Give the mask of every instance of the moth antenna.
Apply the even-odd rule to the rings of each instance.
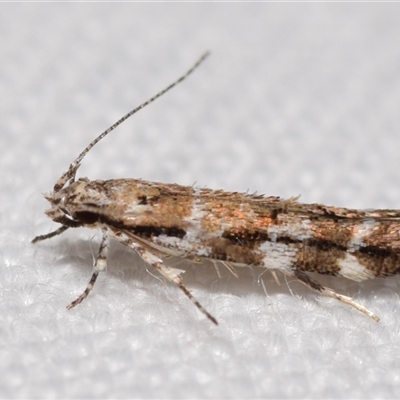
[[[61,176],[54,186],[53,192],[57,192],[62,189],[67,181],[70,180],[70,183],[74,182],[75,178],[76,172],[80,166],[81,161],[92,148],[101,140],[117,127],[134,114],[151,103],[155,100],[163,95],[175,86],[184,80],[208,57],[210,53],[206,51],[199,59],[187,72],[178,79],[161,91],[154,96],[137,107],[129,112],[121,118],[92,141],[70,165],[69,169]]]

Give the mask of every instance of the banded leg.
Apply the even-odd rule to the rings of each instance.
[[[103,235],[98,254],[93,267],[93,272],[90,280],[86,288],[82,294],[75,300],[68,305],[66,309],[70,309],[81,303],[89,294],[93,288],[94,285],[100,272],[104,270],[107,266],[107,262],[109,245],[109,239],[107,229],[102,229]]]
[[[117,240],[126,245],[137,252],[145,262],[152,266],[164,277],[169,281],[175,283],[183,292],[208,319],[216,325],[218,325],[217,321],[200,303],[185,286],[183,283],[181,275],[184,271],[179,269],[170,267],[166,265],[161,258],[154,254],[151,250],[147,249],[137,242],[131,237],[120,231],[113,231],[114,234]]]
[[[35,243],[39,241],[43,241],[61,234],[66,231],[69,227],[64,225],[53,231],[47,234],[36,236],[31,242],[31,243]]]
[[[380,318],[374,313],[361,305],[357,303],[351,298],[337,293],[332,289],[324,286],[319,283],[310,277],[306,273],[296,270],[298,271],[294,271],[293,276],[301,282],[310,288],[320,293],[324,296],[333,298],[338,300],[355,308],[376,321],[379,322]]]

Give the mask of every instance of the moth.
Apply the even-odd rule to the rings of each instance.
[[[207,318],[217,325],[217,320],[207,311],[185,286],[182,279],[183,270],[167,266],[163,260],[171,255],[194,261],[208,259],[221,264],[237,277],[236,267],[253,266],[270,270],[274,276],[279,272],[296,279],[322,295],[334,298],[355,308],[378,322],[378,316],[350,298],[324,286],[307,273],[314,272],[320,274],[344,277],[359,282],[376,277],[385,277],[400,273],[400,210],[372,210],[366,211],[328,206],[321,204],[303,204],[298,202],[298,198],[284,199],[277,197],[199,188],[134,179],[92,180],[85,178],[76,179],[76,174],[84,157],[95,145],[128,118],[161,96],[188,77],[207,57],[206,52],[186,73],[159,93],[125,115],[90,143],[55,183],[52,192],[43,195],[51,205],[45,214],[61,226],[53,232],[35,237],[33,243],[54,237],[71,228],[83,227],[102,230],[102,238],[89,283],[83,293],[66,308],[71,309],[84,300],[92,290],[100,272],[106,269],[110,239],[115,239],[137,252],[144,261],[153,267],[167,280],[176,284]]]

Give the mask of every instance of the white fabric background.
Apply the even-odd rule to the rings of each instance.
[[[81,151],[97,134],[186,71],[206,49],[213,54],[191,78],[123,125],[88,155],[78,175],[95,178],[134,177],[158,181],[262,193],[287,197],[302,194],[302,201],[362,208],[397,208],[400,196],[400,13],[399,4],[306,4],[152,3],[78,4],[0,4],[0,293],[0,398],[396,398],[400,391],[400,279],[394,278],[358,284],[341,279],[320,279],[375,311],[382,318],[379,324],[335,301],[321,298],[292,280],[279,287],[268,273],[263,275],[264,291],[257,270],[242,269],[239,281],[224,270],[220,281],[213,267],[177,261],[179,268],[186,268],[185,282],[206,308],[219,319],[219,327],[213,327],[177,289],[152,276],[138,257],[117,243],[112,246],[109,269],[100,278],[91,297],[71,312],[64,307],[82,291],[90,276],[93,255],[97,252],[99,237],[94,231],[79,229],[33,246],[29,239],[57,228],[43,213],[48,206],[42,196]]]

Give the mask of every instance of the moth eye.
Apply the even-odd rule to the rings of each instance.
[[[147,197],[144,195],[140,196],[138,198],[138,205],[146,205],[148,204]]]
[[[78,220],[84,224],[92,224],[96,223],[99,219],[99,218],[98,214],[92,212],[82,211],[74,214],[74,219]]]

